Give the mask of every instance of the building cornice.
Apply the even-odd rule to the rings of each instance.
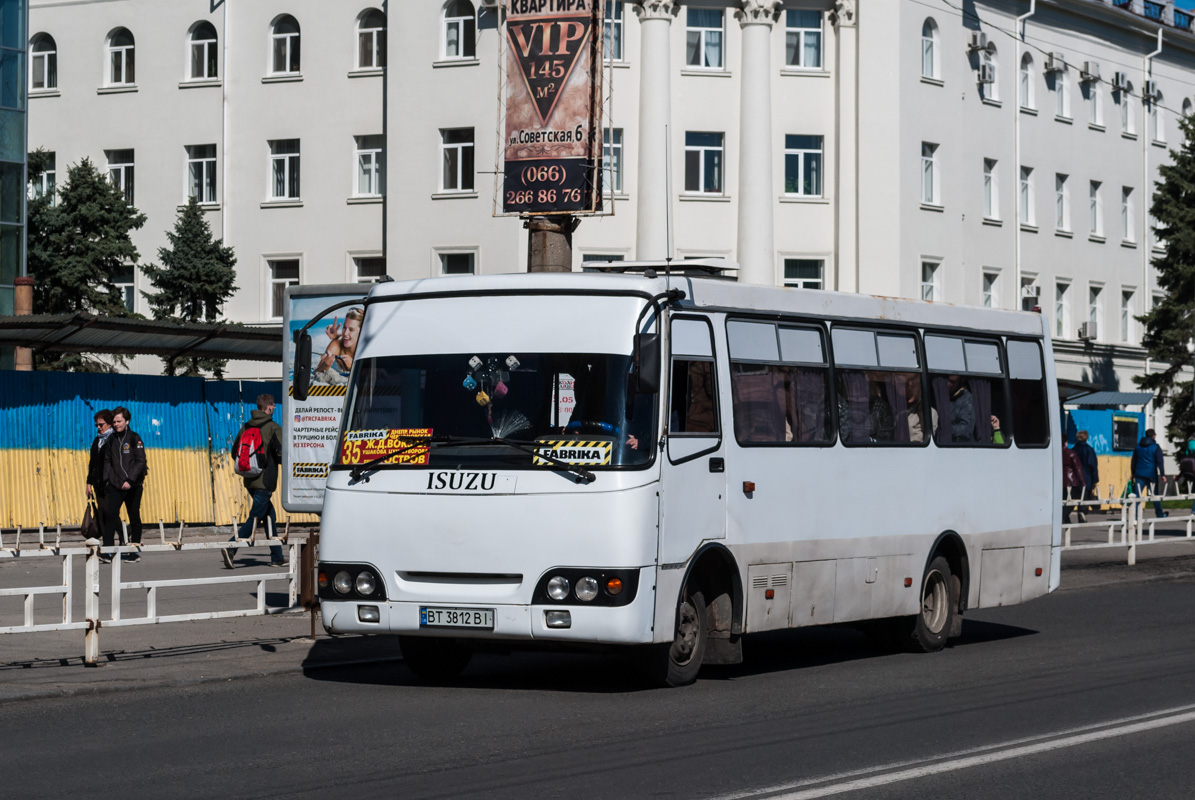
[[[764,25],[771,27],[779,18],[783,5],[783,0],[739,0],[739,8],[735,10],[735,15],[742,27],[753,25]]]
[[[672,0],[634,0],[633,9],[641,22],[652,20],[661,20],[670,21],[679,14],[680,4]]]

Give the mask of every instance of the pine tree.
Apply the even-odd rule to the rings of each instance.
[[[1166,431],[1167,437],[1180,453],[1186,450],[1186,441],[1195,437],[1195,399],[1191,380],[1179,380],[1183,371],[1195,363],[1195,356],[1190,348],[1195,332],[1195,119],[1189,116],[1179,120],[1184,137],[1181,150],[1170,152],[1172,163],[1159,167],[1161,180],[1157,184],[1151,208],[1157,240],[1166,250],[1152,260],[1158,284],[1166,293],[1162,300],[1139,319],[1145,327],[1142,343],[1151,359],[1163,369],[1134,379],[1139,387],[1155,392],[1158,406],[1170,401],[1171,416]]]
[[[128,316],[121,292],[114,284],[114,276],[127,264],[136,264],[139,254],[129,235],[144,225],[147,217],[127,202],[123,192],[113,186],[105,175],[85,159],[69,168],[66,179],[55,195],[29,200],[27,220],[27,255],[29,272],[34,278],[34,312],[45,314],[74,313],[84,311],[107,316]],[[36,354],[35,363],[38,369],[89,371],[113,371],[113,365],[104,360],[82,354]],[[30,180],[37,178],[46,165],[48,154],[30,154]],[[122,364],[124,359],[118,355],[114,360]]]
[[[166,232],[169,245],[158,249],[159,264],[142,265],[142,271],[158,291],[154,293],[145,293],[155,319],[169,319],[184,322],[215,322],[219,320],[221,306],[236,290],[235,256],[231,247],[224,246],[222,239],[213,241],[211,229],[196,199],[193,195],[177,217],[173,232]],[[163,357],[166,375],[179,374],[197,376],[208,370],[222,379],[225,360],[184,357]]]

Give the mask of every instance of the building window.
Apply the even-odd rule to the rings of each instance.
[[[1116,92],[1116,102],[1120,105],[1121,127],[1122,133],[1128,135],[1135,135],[1135,117],[1133,110],[1132,84],[1130,82],[1123,90]]]
[[[807,135],[785,135],[785,194],[792,196],[820,197],[822,192],[823,137]]]
[[[582,254],[582,262],[599,263],[613,263],[620,262],[625,260],[625,256],[621,254]],[[603,271],[598,267],[583,267],[581,271],[593,273]]]
[[[1096,339],[1099,339],[1103,334],[1103,314],[1101,301],[1102,287],[1091,285],[1089,290],[1088,322],[1093,330]]]
[[[279,259],[268,261],[272,318],[282,318],[285,310],[285,292],[287,287],[300,285],[300,261],[296,259]]]
[[[194,80],[212,80],[218,78],[218,39],[216,29],[209,23],[205,21],[194,25],[190,35],[190,66],[189,79]]]
[[[44,33],[39,33],[32,38],[31,46],[30,91],[52,90],[57,88],[57,64],[56,43],[51,35]]]
[[[108,76],[108,86],[135,85],[135,52],[133,35],[126,28],[117,28],[109,35],[107,46],[109,67]]]
[[[931,205],[941,205],[940,188],[940,178],[937,160],[938,145],[933,143],[921,142],[921,203]]]
[[[443,58],[448,59],[475,59],[476,29],[476,20],[474,8],[470,0],[451,0],[444,6],[443,25]]]
[[[921,265],[921,299],[927,301],[935,301],[941,299],[940,274],[940,262],[922,260]]]
[[[621,194],[623,190],[623,129],[619,128],[615,129],[605,128],[603,132],[603,164],[605,171],[605,189],[607,193]]]
[[[1067,72],[1064,66],[1061,70],[1053,72],[1051,77],[1053,84],[1053,89],[1055,97],[1055,115],[1061,118],[1068,119],[1071,117],[1070,108],[1070,100],[1067,79]]]
[[[1060,338],[1068,338],[1067,333],[1070,329],[1070,301],[1069,294],[1070,284],[1066,282],[1057,282],[1056,286],[1055,305],[1055,337]]]
[[[1027,109],[1035,109],[1035,80],[1033,60],[1030,54],[1026,53],[1022,58],[1020,66],[1018,90],[1018,99],[1021,107]]]
[[[693,68],[721,69],[723,65],[723,31],[724,11],[720,9],[697,8],[687,7],[687,41],[686,66]]]
[[[988,45],[987,49],[981,52],[981,65],[988,68],[990,82],[981,81],[979,85],[981,96],[990,101],[999,101],[998,62],[998,55],[996,46],[994,42]]]
[[[824,289],[824,260],[818,259],[785,258],[783,264],[784,272],[783,285],[786,287],[804,289]]]
[[[271,170],[271,199],[298,199],[300,195],[300,139],[269,140]]]
[[[1120,328],[1121,340],[1126,343],[1131,343],[1134,331],[1133,328],[1134,317],[1133,310],[1134,292],[1131,290],[1122,290],[1120,317]]]
[[[187,160],[187,197],[195,197],[200,204],[213,204],[217,202],[217,149],[215,143],[214,144],[186,146]]]
[[[136,277],[136,269],[134,265],[128,264],[119,267],[113,272],[112,280],[127,310],[131,313],[135,311],[135,303],[136,293],[135,289]]]
[[[1089,123],[1098,126],[1103,126],[1103,107],[1101,83],[1097,80],[1088,80],[1084,85],[1084,89],[1086,93],[1089,111]]]
[[[1031,226],[1035,224],[1035,195],[1033,179],[1033,168],[1022,166],[1020,170],[1020,223]]]
[[[293,16],[283,15],[276,19],[272,27],[272,51],[271,72],[277,75],[296,74],[300,73],[301,63],[301,37],[299,24]]]
[[[1069,176],[1062,174],[1056,174],[1055,185],[1055,226],[1058,231],[1070,232],[1070,212],[1069,191],[1067,183]]]
[[[1122,216],[1122,240],[1126,242],[1135,242],[1135,238],[1134,207],[1132,195],[1133,191],[1132,187],[1122,187],[1121,218]]]
[[[623,54],[624,3],[620,0],[605,0],[603,21],[604,49],[605,59],[609,61],[622,61]]]
[[[356,136],[356,172],[355,197],[374,197],[384,195],[385,170],[384,165],[384,141],[382,135]]]
[[[442,141],[441,152],[443,166],[441,190],[445,192],[472,192],[474,188],[474,128],[463,128],[461,129],[444,129],[440,131]]]
[[[1184,98],[1182,105],[1181,112],[1183,117],[1185,118],[1191,115],[1192,110],[1193,106],[1192,102],[1190,98]]]
[[[786,13],[786,36],[785,63],[787,67],[802,69],[822,69],[823,12],[814,10],[798,10],[788,9]]]
[[[475,274],[475,253],[469,252],[459,252],[455,253],[440,253],[439,256],[442,275],[458,275]]]
[[[1102,217],[1101,181],[1091,181],[1089,187],[1089,211],[1090,215],[1089,228],[1092,235],[1099,236],[1103,236]]]
[[[354,280],[358,283],[374,283],[386,275],[386,258],[379,256],[353,257],[354,271]]]
[[[374,69],[386,67],[386,17],[382,12],[376,9],[370,9],[361,16],[358,25],[358,32],[357,65],[358,69]]]
[[[1157,92],[1154,97],[1150,99],[1150,113],[1151,135],[1154,142],[1164,143],[1166,140],[1163,97],[1161,92]]]
[[[1037,286],[1035,276],[1025,276],[1021,278],[1020,286],[1021,294],[1021,309],[1024,311],[1031,311],[1039,305],[1040,294],[1040,287]]]
[[[686,132],[685,147],[685,191],[689,193],[705,193],[720,194],[723,190],[723,134],[710,132]]]
[[[938,27],[932,18],[928,18],[923,22],[921,37],[922,46],[921,55],[921,73],[923,78],[939,79],[938,36]]]
[[[985,159],[983,161],[984,203],[984,213],[986,218],[996,220],[1000,218],[999,211],[999,191],[997,166],[998,162],[994,159]]]
[[[105,151],[108,167],[109,178],[112,184],[123,193],[129,205],[134,205],[134,149],[129,149]]]
[[[41,173],[30,182],[29,193],[31,199],[46,198],[50,206],[54,205],[56,198],[56,153],[51,151],[45,153],[44,167]]]
[[[982,279],[982,306],[988,308],[1000,308],[1000,303],[998,288],[998,283],[999,273],[984,271]]]

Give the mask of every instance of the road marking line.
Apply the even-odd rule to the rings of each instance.
[[[807,800],[866,789],[1080,745],[1195,721],[1195,704],[1191,704],[1043,735],[983,746],[920,760],[900,762],[814,778],[768,788],[722,796],[722,800],[746,800],[750,798],[768,798],[772,800]],[[815,784],[823,785],[800,789]]]

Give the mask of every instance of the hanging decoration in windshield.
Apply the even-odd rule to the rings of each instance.
[[[486,418],[494,438],[505,438],[531,427],[531,423],[523,413],[513,409],[506,409],[495,405],[505,399],[510,389],[511,373],[522,365],[516,356],[510,354],[503,363],[493,356],[485,360],[475,355],[468,360],[468,370],[461,386],[468,392],[474,393],[476,403],[485,410]]]
[[[430,451],[428,445],[414,446],[416,442],[430,438],[434,432],[432,428],[407,428],[401,429],[355,430],[346,431],[341,451],[340,464],[347,465],[363,464],[389,453],[408,447],[410,448],[387,459],[387,463],[410,465],[425,465],[429,463]]]

